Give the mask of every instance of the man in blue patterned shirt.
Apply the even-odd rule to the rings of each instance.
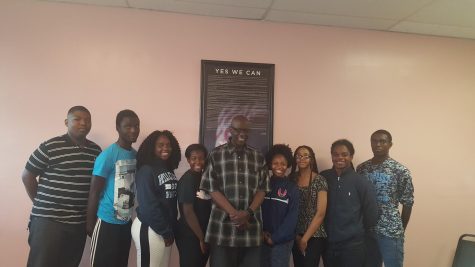
[[[358,166],[357,172],[366,177],[373,183],[375,188],[379,212],[379,218],[374,232],[375,236],[367,238],[368,254],[369,252],[367,266],[382,266],[382,261],[386,267],[403,267],[404,252],[403,248],[404,240],[404,233],[410,217],[414,200],[414,190],[410,171],[404,166],[389,156],[389,151],[392,146],[392,136],[387,130],[378,130],[371,135],[371,145],[374,157]],[[402,204],[402,213],[399,215],[399,204]]]
[[[200,188],[210,193],[213,200],[213,204],[205,240],[210,246],[210,267],[231,267],[244,266],[248,267],[259,266],[260,262],[260,246],[262,242],[262,223],[260,207],[264,199],[265,194],[270,191],[269,176],[263,155],[257,150],[246,144],[250,125],[249,120],[243,116],[237,116],[232,119],[230,128],[231,136],[229,142],[213,149],[208,158],[208,164],[203,174]]]

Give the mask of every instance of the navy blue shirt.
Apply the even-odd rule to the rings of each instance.
[[[347,168],[339,177],[334,169],[325,170],[320,174],[327,179],[328,187],[328,197],[327,210],[325,220],[325,224],[328,236],[328,241],[332,243],[362,240],[366,230],[376,225],[378,217],[377,207],[374,188],[370,182],[364,177],[358,174],[351,168]]]
[[[300,194],[296,184],[288,179],[287,177],[283,178],[277,178],[273,176],[270,180],[271,192],[267,193],[261,207],[263,219],[263,231],[271,233],[271,238],[274,244],[283,243],[294,239],[295,238],[298,215],[299,200]]]
[[[142,223],[149,226],[150,228],[165,239],[169,239],[174,237],[173,231],[176,225],[177,215],[177,179],[173,171],[168,170],[164,161],[158,159],[153,165],[143,165],[138,171],[136,175],[137,198],[139,205],[136,210],[137,216]]]

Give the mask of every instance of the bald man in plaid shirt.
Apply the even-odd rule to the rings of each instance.
[[[211,151],[208,160],[208,165],[203,174],[200,188],[209,192],[213,200],[213,205],[205,239],[210,245],[210,267],[217,267],[260,266],[260,246],[262,242],[262,223],[260,207],[264,199],[265,194],[270,191],[269,176],[263,155],[255,149],[246,145],[250,123],[246,117],[240,115],[233,118],[230,127],[231,137],[228,143],[217,147]]]

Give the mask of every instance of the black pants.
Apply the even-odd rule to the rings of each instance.
[[[365,267],[382,267],[382,257],[379,248],[378,241],[376,235],[371,233],[366,235],[365,238],[366,252]]]
[[[317,267],[320,261],[320,257],[322,256],[325,249],[325,238],[311,237],[307,243],[307,247],[306,251],[305,256],[301,253],[296,242],[295,241],[292,250],[294,266],[297,267]]]
[[[29,267],[50,267],[54,266],[69,267],[76,267],[80,264],[85,244],[86,237],[85,224],[79,224],[79,225],[60,223],[48,219],[37,217],[32,217],[30,224],[28,241],[30,248],[27,265]]]
[[[205,267],[209,257],[209,253],[204,254],[201,252],[200,243],[196,236],[184,236],[176,235],[176,245],[179,251],[180,267]]]
[[[131,242],[131,222],[124,224],[111,224],[98,219],[95,227],[91,241],[91,254],[90,258],[92,267],[127,267]]]
[[[359,240],[357,241],[341,242],[337,244],[327,243],[327,246],[325,254],[326,256],[325,267],[363,267],[365,263],[366,254],[366,250],[364,240]]]
[[[252,247],[226,247],[222,246],[212,245],[210,253],[210,267],[260,267],[260,246]]]

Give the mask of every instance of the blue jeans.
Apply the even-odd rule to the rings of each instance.
[[[264,243],[261,247],[261,267],[288,267],[290,262],[290,256],[293,244],[293,240],[287,242],[275,245],[271,247]]]
[[[385,267],[402,267],[404,258],[404,238],[394,238],[388,237],[381,235],[377,235],[377,238],[380,251]]]
[[[366,235],[367,258],[366,259],[365,267],[382,267],[383,260],[386,267],[403,267],[403,262],[404,254],[403,250],[404,238],[393,238],[373,233]]]

